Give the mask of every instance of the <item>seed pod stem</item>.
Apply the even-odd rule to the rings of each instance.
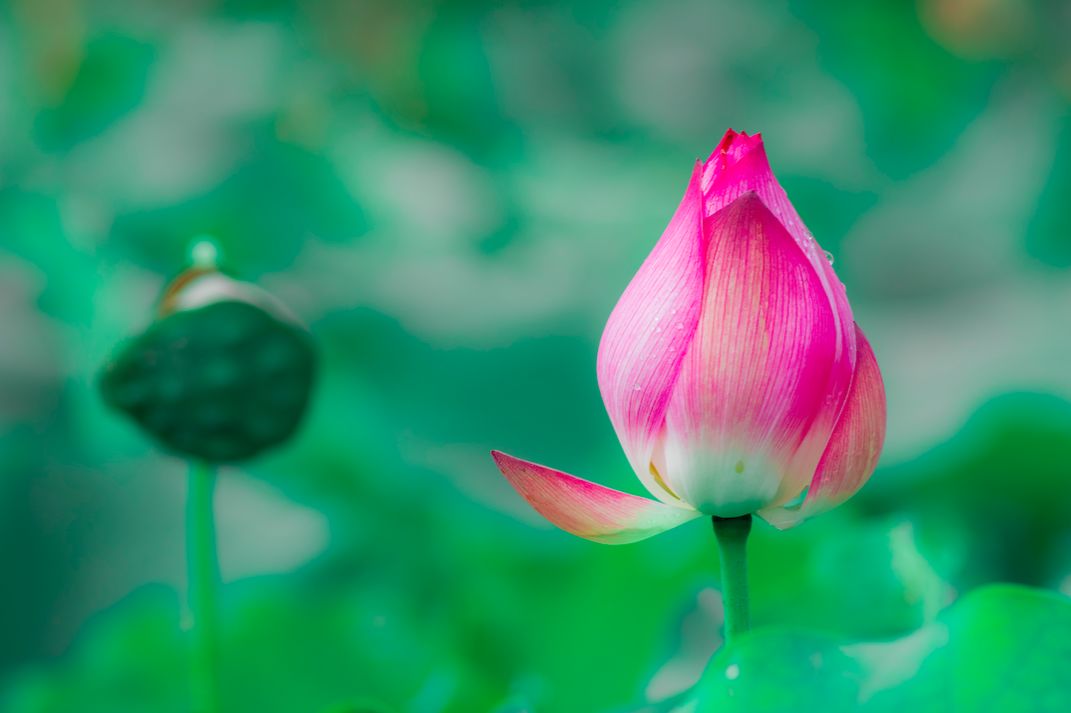
[[[218,616],[217,593],[220,578],[217,552],[213,502],[216,474],[215,466],[199,461],[191,461],[190,466],[186,513],[188,584],[188,600],[192,639],[192,665],[191,696],[193,713],[219,713],[218,671]]]

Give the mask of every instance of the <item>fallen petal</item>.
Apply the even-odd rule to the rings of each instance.
[[[519,459],[497,451],[491,451],[496,465],[513,486],[541,515],[560,528],[580,537],[606,544],[624,544],[639,541],[673,528],[699,516],[696,511],[617,491],[554,469]]]

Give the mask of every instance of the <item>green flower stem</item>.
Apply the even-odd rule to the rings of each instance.
[[[190,467],[186,514],[188,581],[188,593],[193,649],[191,692],[193,713],[219,713],[218,689],[218,625],[217,590],[220,578],[216,545],[213,499],[216,476],[215,468],[209,464],[193,461]]]
[[[746,545],[752,522],[752,515],[728,518],[713,517],[713,527],[718,544],[721,560],[723,604],[725,616],[725,640],[727,644],[750,628],[748,578],[746,554]]]

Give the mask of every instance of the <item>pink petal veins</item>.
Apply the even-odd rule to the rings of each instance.
[[[790,470],[798,476],[807,471],[825,447],[844,402],[854,369],[856,354],[854,321],[845,290],[824,252],[807,229],[771,170],[760,133],[753,136],[729,130],[705,164],[702,183],[706,215],[710,216],[746,192],[753,191],[794,239],[816,271],[826,296],[834,311],[837,359],[835,369],[830,381],[828,399],[816,417],[798,453],[798,461]],[[792,499],[807,483],[794,478],[784,483],[779,496],[782,501]]]
[[[684,354],[693,335],[698,317],[703,285],[702,244],[703,201],[700,186],[701,165],[697,164],[680,205],[660,239],[624,292],[609,318],[601,339],[597,367],[598,381],[607,411],[631,465],[642,482],[655,497],[667,502],[676,502],[675,496],[665,488],[658,471],[651,467],[652,455],[663,425],[666,407]]]
[[[854,335],[852,314],[846,293],[824,252],[806,228],[788,197],[771,170],[760,133],[750,137],[746,133],[738,134],[730,129],[705,164],[702,185],[706,215],[710,216],[746,192],[754,192],[793,237],[820,275],[823,286],[835,309],[840,339],[850,354],[850,363],[854,364]]]
[[[801,453],[815,420],[829,400],[831,382],[847,357],[839,352],[835,318],[819,276],[797,243],[755,193],[747,192],[708,220],[703,301],[695,335],[689,346],[667,410],[665,452],[669,484],[686,502],[708,514],[731,516],[755,511],[779,500],[788,486],[798,493],[811,476],[821,454],[820,448]]]

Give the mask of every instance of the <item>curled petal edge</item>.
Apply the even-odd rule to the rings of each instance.
[[[856,366],[848,396],[803,501],[797,507],[783,506],[760,511],[759,515],[773,526],[783,530],[796,525],[804,519],[833,508],[847,500],[863,486],[875,469],[883,446],[886,427],[886,403],[884,387],[879,367],[872,349],[861,329],[856,324],[855,329],[858,348]]]

